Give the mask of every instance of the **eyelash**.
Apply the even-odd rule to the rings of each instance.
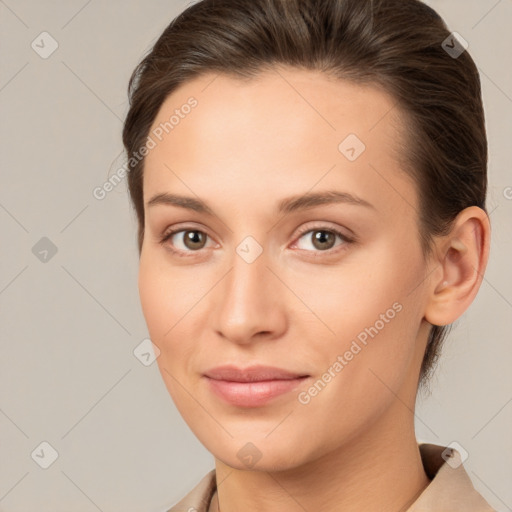
[[[338,236],[344,243],[333,248],[323,251],[310,251],[303,249],[303,251],[312,252],[316,255],[312,257],[318,257],[326,254],[331,255],[346,249],[346,246],[356,242],[356,238],[351,238],[337,229],[331,227],[321,226],[320,227],[306,228],[300,231],[297,240],[301,238],[306,234],[318,231],[332,233]],[[200,250],[196,251],[186,251],[185,255],[181,250],[176,249],[171,245],[166,243],[172,236],[178,233],[190,231],[195,232],[200,232],[208,236],[205,232],[199,229],[189,228],[178,228],[165,233],[159,242],[161,244],[166,246],[166,248],[179,257],[194,257],[196,253],[200,253]]]

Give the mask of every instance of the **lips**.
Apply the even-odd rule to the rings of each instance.
[[[274,380],[288,380],[308,376],[307,374],[290,371],[275,367],[258,365],[249,367],[244,369],[240,369],[234,366],[227,365],[217,367],[207,371],[205,375],[210,378],[217,380],[222,380],[236,382],[252,382]]]
[[[242,369],[232,365],[228,365],[213,368],[207,371],[204,376],[208,382],[210,390],[225,401],[233,405],[241,407],[253,407],[262,406],[276,397],[291,391],[307,379],[309,375],[276,367],[257,365]]]

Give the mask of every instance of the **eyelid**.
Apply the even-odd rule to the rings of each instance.
[[[331,232],[343,240],[343,243],[333,248],[322,251],[312,251],[304,249],[297,250],[315,254],[319,256],[324,255],[330,255],[337,252],[341,247],[341,251],[345,246],[356,242],[358,240],[353,233],[350,235],[346,234],[339,228],[323,223],[322,224],[304,227],[299,229],[299,233],[296,235],[295,240],[292,245],[293,248],[299,239],[310,232],[319,231],[324,231]],[[194,231],[201,232],[209,238],[213,240],[207,231],[201,228],[189,225],[183,226],[178,225],[164,231],[160,238],[159,243],[167,247],[170,251],[179,256],[188,257],[197,255],[207,248],[200,249],[196,251],[185,251],[175,248],[170,244],[166,243],[173,235],[188,231]]]
[[[188,225],[183,226],[178,224],[169,229],[165,229],[159,237],[159,243],[172,253],[180,257],[194,257],[202,251],[208,249],[207,247],[200,249],[196,251],[184,251],[180,249],[177,249],[168,242],[171,237],[179,233],[190,231],[196,231],[202,233],[212,240],[214,238],[204,229],[199,227]]]
[[[291,247],[295,247],[298,241],[306,234],[316,231],[324,231],[333,233],[341,239],[343,240],[343,243],[326,250],[321,251],[321,250],[314,251],[303,249],[297,249],[300,251],[311,253],[318,257],[323,255],[327,256],[334,255],[340,251],[346,249],[347,246],[357,242],[357,238],[350,229],[351,234],[349,235],[343,232],[342,229],[324,223],[322,224],[301,228]]]
[[[299,238],[303,235],[312,231],[330,231],[339,234],[343,238],[349,240],[355,241],[356,237],[352,231],[347,228],[342,228],[335,226],[320,222],[316,225],[308,225],[307,227],[303,227],[299,228],[299,232],[297,236]],[[344,229],[350,233],[346,233],[342,230]]]
[[[196,225],[184,222],[185,223],[179,223],[169,226],[162,231],[161,235],[159,235],[162,239],[182,231],[196,231],[201,232],[207,235],[210,239],[214,238],[209,234],[209,230],[202,225]]]

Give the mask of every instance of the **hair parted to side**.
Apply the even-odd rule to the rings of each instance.
[[[362,84],[377,85],[392,96],[407,125],[404,130],[403,157],[404,167],[416,185],[419,197],[419,234],[424,255],[431,254],[432,238],[447,232],[457,214],[466,207],[475,205],[485,210],[487,179],[487,144],[479,74],[467,50],[454,60],[441,45],[451,32],[436,12],[418,0],[202,0],[190,6],[170,23],[149,52],[133,71],[128,86],[130,108],[124,123],[123,140],[128,160],[145,144],[150,129],[164,100],[183,83],[205,72],[215,72],[246,79],[254,77],[260,72],[281,65],[323,72],[329,76]],[[420,388],[427,384],[435,368],[442,344],[451,326],[432,326],[420,373]],[[128,174],[129,193],[138,219],[138,248],[140,254],[144,236],[143,175],[144,158]]]

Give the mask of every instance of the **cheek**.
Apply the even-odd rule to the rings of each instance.
[[[157,345],[161,352],[160,357],[156,360],[160,366],[164,366],[175,375],[188,373],[188,367],[193,361],[193,354],[201,347],[197,347],[198,332],[205,329],[198,317],[206,306],[207,302],[205,295],[211,285],[208,280],[198,276],[198,272],[174,268],[159,255],[155,255],[148,251],[141,255],[139,267],[138,286],[141,306],[151,340]],[[199,287],[198,283],[206,283]]]
[[[367,330],[375,331],[375,326],[380,335],[389,330],[389,325],[397,323],[397,318],[407,316],[397,310],[403,306],[412,287],[409,282],[413,280],[411,273],[407,274],[392,254],[374,249],[366,254],[360,253],[352,260],[332,268],[323,268],[315,272],[300,272],[287,276],[287,280],[294,283],[294,290],[308,309],[301,308],[295,319],[297,324],[305,323],[304,319],[309,316],[314,320],[310,324],[316,332],[310,339],[320,348],[330,341],[338,344],[338,350],[346,342],[359,336],[362,341],[369,336]]]
[[[170,264],[155,251],[148,249],[142,252],[139,265],[138,286],[142,310],[149,330],[156,340],[164,341],[171,338],[175,331],[174,324],[179,325],[180,321],[191,307],[193,283],[187,281],[186,276],[180,276],[180,272],[174,271]]]
[[[165,364],[170,360],[169,353],[178,358],[180,351],[185,349],[186,345],[183,341],[188,339],[181,334],[187,319],[186,313],[189,308],[189,296],[183,289],[183,283],[176,279],[169,267],[164,267],[159,260],[151,255],[141,255],[138,282],[139,294],[141,306],[151,340],[160,348],[161,355],[157,360],[159,364]],[[180,344],[176,341],[180,339]]]
[[[372,424],[400,398],[400,402],[407,403],[407,397],[403,395],[403,386],[407,382],[413,360],[416,329],[411,318],[412,312],[404,302],[390,304],[384,294],[380,303],[376,299],[371,308],[354,307],[354,313],[337,321],[338,336],[334,342],[325,343],[325,336],[323,346],[317,345],[311,356],[319,363],[315,365],[318,373],[308,387],[302,388],[296,396],[297,410],[296,419],[300,417],[304,430],[309,430],[317,435],[320,430],[324,439],[321,449],[327,451],[338,446],[341,440],[346,441]]]
[[[151,340],[160,349],[160,354],[156,361],[162,378],[173,401],[183,417],[193,421],[189,416],[195,412],[194,403],[190,401],[188,394],[183,392],[184,376],[189,374],[188,365],[191,359],[192,347],[186,341],[192,337],[185,335],[184,331],[187,318],[186,313],[189,308],[187,296],[176,282],[174,275],[169,269],[162,266],[157,259],[147,254],[141,256],[138,283],[140,302]]]
[[[142,256],[139,268],[138,286],[141,305],[144,317],[153,342],[160,340],[165,332],[164,320],[168,315],[168,305],[165,296],[165,279],[162,279],[162,273],[151,264],[148,257]]]
[[[392,389],[398,389],[407,375],[416,350],[416,337],[421,321],[421,301],[416,293],[410,293],[417,285],[423,270],[421,259],[415,248],[396,250],[403,245],[384,243],[369,250],[359,252],[357,258],[327,272],[317,273],[313,279],[295,278],[293,282],[302,283],[297,293],[320,320],[309,324],[310,330],[307,336],[313,348],[313,353],[319,372],[331,370],[336,376],[328,386],[332,391],[325,394],[325,399],[336,399],[331,392],[340,393],[340,398],[354,408],[360,394],[386,392],[386,384]],[[296,323],[302,323],[299,316]]]

